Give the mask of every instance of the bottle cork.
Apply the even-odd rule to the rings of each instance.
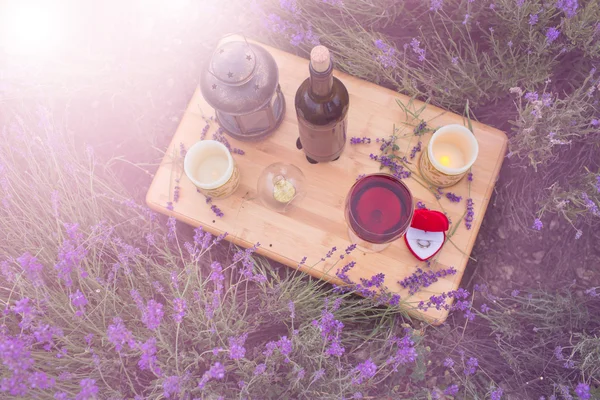
[[[331,62],[330,52],[326,46],[318,45],[313,48],[310,54],[310,61],[313,69],[317,72],[324,72],[328,70],[330,66]]]

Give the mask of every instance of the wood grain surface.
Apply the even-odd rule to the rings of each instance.
[[[388,290],[401,295],[403,307],[413,316],[437,324],[443,323],[449,311],[432,308],[425,312],[415,309],[418,302],[431,296],[458,288],[484,215],[506,151],[507,139],[503,132],[473,121],[472,126],[480,148],[479,156],[472,170],[474,177],[469,194],[466,178],[447,190],[464,197],[460,203],[452,203],[444,197],[438,201],[431,191],[411,178],[405,180],[417,201],[423,201],[428,208],[445,211],[454,224],[464,216],[468,196],[474,200],[475,218],[470,231],[461,222],[451,239],[436,256],[430,268],[435,271],[452,266],[459,272],[443,278],[412,296],[397,282],[414,273],[419,266],[426,270],[425,263],[417,260],[408,250],[403,239],[399,239],[382,252],[368,254],[356,251],[342,260],[338,257],[350,245],[343,210],[345,196],[359,174],[379,172],[379,164],[369,159],[369,153],[379,154],[379,147],[374,138],[390,137],[395,125],[399,130],[398,135],[407,135],[396,142],[407,155],[419,139],[410,133],[419,121],[408,120],[396,100],[408,105],[409,97],[337,71],[333,72],[346,86],[350,95],[348,138],[356,136],[373,138],[371,144],[352,145],[348,142],[340,159],[334,162],[312,165],[308,163],[302,151],[296,148],[298,129],[294,106],[294,95],[301,82],[308,77],[308,60],[293,55],[271,47],[263,45],[274,57],[279,67],[281,89],[285,96],[287,110],[283,122],[276,132],[266,140],[254,143],[240,142],[227,137],[232,146],[243,149],[246,155],[233,155],[241,171],[241,184],[232,197],[214,201],[226,216],[217,218],[193,185],[172,162],[172,155],[179,152],[180,142],[187,148],[199,140],[205,122],[214,112],[204,100],[199,89],[194,94],[148,191],[146,200],[149,208],[194,226],[200,226],[214,234],[229,233],[227,239],[240,246],[249,247],[260,241],[258,253],[295,269],[303,257],[307,257],[305,270],[312,275],[339,284],[334,272],[351,260],[357,264],[348,275],[356,282],[383,272]],[[265,208],[256,196],[257,179],[265,166],[281,161],[294,164],[302,170],[306,178],[307,196],[283,215]],[[428,105],[420,115],[432,128],[465,122],[462,116]],[[174,180],[181,175],[180,198],[171,212],[165,207],[173,198]],[[335,246],[339,250],[323,263],[319,261]],[[213,122],[206,138],[211,138],[218,126]],[[421,138],[423,150],[430,137],[430,133]],[[424,104],[415,100],[413,105],[417,110]],[[415,170],[418,158],[413,163]]]

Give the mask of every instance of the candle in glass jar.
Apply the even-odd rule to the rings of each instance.
[[[224,144],[214,140],[203,140],[193,145],[187,152],[184,161],[184,169],[187,176],[201,192],[212,198],[219,198],[226,197],[233,193],[239,184],[239,171],[230,152]]]
[[[434,133],[419,161],[419,168],[422,175],[429,183],[439,187],[449,187],[459,182],[473,165],[478,155],[478,143],[472,132],[464,126],[456,124],[442,126]]]

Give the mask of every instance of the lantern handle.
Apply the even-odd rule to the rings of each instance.
[[[246,44],[246,45],[254,58],[254,64],[252,70],[249,75],[251,78],[256,68],[256,54],[250,45],[248,41],[246,36],[241,32],[232,32],[222,36],[217,45],[217,46],[213,52],[213,56],[210,58],[214,57],[214,56],[218,48],[220,47],[223,40],[231,36],[241,36]],[[213,77],[220,81],[222,81],[212,70],[212,66],[210,62],[207,70]],[[237,84],[225,83],[229,85],[236,86],[241,85],[247,82],[248,80],[241,81]]]

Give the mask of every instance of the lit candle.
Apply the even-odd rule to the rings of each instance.
[[[432,184],[441,187],[447,187],[456,184],[468,171],[474,163],[478,155],[478,144],[476,138],[470,130],[461,125],[454,124],[442,127],[435,132],[429,142],[426,150],[421,156],[419,164],[419,168],[423,177]]]
[[[433,149],[434,157],[442,166],[455,169],[460,167],[465,166],[464,155],[460,148],[451,143],[438,143]]]
[[[237,188],[239,184],[239,171],[230,152],[224,144],[214,140],[203,140],[190,147],[186,154],[184,161],[184,170],[189,179],[206,195],[212,198],[222,198],[231,195]]]

